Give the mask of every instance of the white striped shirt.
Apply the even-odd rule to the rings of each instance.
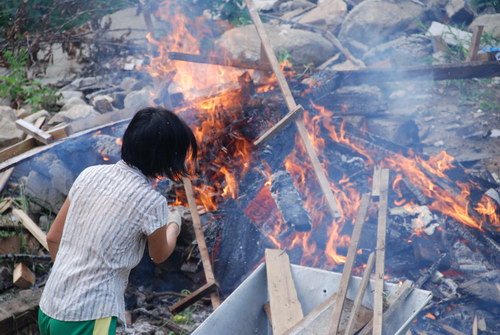
[[[41,298],[40,307],[45,314],[55,319],[65,321],[77,321],[92,320],[105,317],[115,316],[124,321],[124,295],[130,270],[138,264],[143,255],[147,236],[167,223],[167,203],[165,198],[153,189],[148,179],[138,170],[129,166],[123,160],[115,164],[94,166],[84,170],[75,181],[68,195],[70,204],[57,256]]]

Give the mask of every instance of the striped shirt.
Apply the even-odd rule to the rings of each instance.
[[[124,321],[124,295],[130,270],[138,264],[143,255],[147,236],[167,223],[167,200],[154,190],[149,180],[138,170],[129,166],[122,161],[112,165],[101,165],[90,167],[84,170],[75,181],[68,195],[70,204],[57,256],[41,298],[40,307],[45,314],[55,319],[63,321],[83,321],[115,316]]]

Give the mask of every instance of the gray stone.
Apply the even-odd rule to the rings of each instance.
[[[59,111],[61,112],[66,111],[71,109],[72,108],[77,105],[86,105],[86,103],[82,98],[76,97],[71,97],[73,98],[69,98]]]
[[[265,24],[265,28],[275,52],[278,56],[284,50],[289,53],[291,57],[291,61],[294,65],[321,64],[332,56],[335,51],[334,46],[319,34],[303,30],[293,29],[287,26],[278,26]],[[225,32],[216,43],[219,48],[227,51],[229,57],[236,59],[251,61],[256,61],[260,60],[260,48],[261,42],[253,25],[247,25],[234,28]]]
[[[274,8],[278,5],[280,1],[278,0],[253,0],[253,2],[255,6],[256,9],[261,10],[270,10]]]
[[[60,192],[54,188],[49,178],[45,176],[34,170],[29,173],[26,183],[25,188],[28,195],[37,199],[39,203],[43,204],[45,208],[49,208],[53,211],[57,212],[61,207],[66,197],[66,195]]]
[[[479,16],[471,23],[469,27],[469,31],[472,31],[474,26],[476,26],[480,25],[484,26],[484,30],[483,31],[493,35],[494,38],[500,39],[500,13],[496,13],[498,14],[488,14]]]
[[[78,98],[82,100],[82,102],[84,97],[82,92],[81,91],[69,90],[62,90],[58,93],[60,93],[60,97],[57,102],[57,105],[62,106],[63,106],[72,98]]]
[[[92,99],[92,104],[98,112],[105,113],[110,112],[114,110],[113,105],[113,99],[111,96],[107,95],[98,95]]]
[[[475,14],[469,2],[465,0],[449,0],[445,7],[446,14],[451,22],[459,24],[469,24],[474,18]]]
[[[315,4],[309,1],[305,0],[291,0],[293,1],[288,1],[280,4],[279,7],[279,11],[282,12],[288,12],[300,9],[303,9],[315,6]]]
[[[100,115],[92,106],[86,105],[75,105],[69,109],[58,113],[53,117],[49,120],[49,125],[57,124],[63,122],[71,122],[78,119],[81,119],[90,117]]]
[[[389,60],[392,64],[400,66],[408,66],[420,64],[430,57],[433,52],[432,40],[429,37],[418,34],[415,35],[403,36],[397,39],[377,46],[371,49],[362,58],[366,65],[371,65],[378,62]]]
[[[121,87],[125,92],[129,92],[132,91],[139,82],[136,78],[130,77],[126,77],[121,81],[120,85],[120,89]]]
[[[342,41],[352,39],[362,43],[368,46],[374,46],[394,39],[400,36],[407,30],[416,27],[417,22],[425,12],[423,7],[409,0],[399,1],[396,3],[374,0],[367,0],[354,7],[347,15],[342,25],[339,36]]]
[[[16,113],[13,109],[7,106],[0,106],[0,146],[7,146],[12,144],[22,139],[24,134],[21,130],[17,129],[15,121],[17,120]]]
[[[70,170],[66,168],[60,160],[57,160],[49,165],[48,169],[49,177],[54,189],[65,195],[67,195],[72,185],[74,180],[76,177]]]
[[[121,146],[117,142],[117,138],[109,135],[100,134],[95,136],[95,142],[92,147],[94,151],[99,153],[101,155],[107,157],[113,161],[119,160],[121,156]]]
[[[127,95],[124,100],[124,105],[125,109],[132,110],[138,110],[142,108],[147,107],[151,105],[151,92],[153,91],[153,87],[147,86],[140,90],[132,92]]]
[[[347,13],[347,4],[342,0],[327,0],[320,3],[317,7],[301,16],[298,21],[300,23],[314,25],[333,32],[343,21]]]
[[[34,123],[37,120],[42,117],[44,117],[47,119],[49,119],[51,115],[50,114],[48,111],[44,110],[41,110],[28,116],[24,118],[24,120],[30,123]]]

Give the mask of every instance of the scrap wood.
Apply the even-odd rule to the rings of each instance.
[[[2,214],[8,209],[9,209],[13,202],[12,198],[8,198],[0,200],[0,214]]]
[[[264,71],[272,71],[271,67],[268,65],[256,62],[249,61],[245,61],[234,59],[223,58],[212,56],[207,56],[177,52],[169,52],[167,57],[171,60],[184,61],[188,62],[197,63],[216,65],[223,66],[232,67],[244,69],[252,69]]]
[[[36,278],[33,272],[23,263],[17,263],[15,266],[13,273],[13,284],[18,287],[21,288],[29,288],[33,286],[35,282]]]
[[[46,235],[35,222],[33,222],[31,218],[22,210],[20,209],[14,208],[13,210],[12,208],[12,213],[19,219],[24,226],[39,242],[47,251],[49,250],[46,238]]]
[[[33,323],[33,320],[37,319],[36,317],[42,291],[39,287],[38,289],[32,289],[22,290],[12,299],[0,302],[0,334],[18,334],[21,329]]]
[[[254,140],[254,145],[257,146],[261,144],[274,135],[293,121],[298,117],[301,117],[304,110],[301,105],[297,105],[293,110],[288,113],[277,123],[263,134],[255,141]]]
[[[190,178],[183,178],[183,182],[193,222],[193,227],[195,234],[198,247],[202,261],[204,271],[207,282],[213,284],[217,285],[213,271],[212,265],[210,261],[210,257],[202,228],[201,221],[199,214],[197,210],[197,206],[194,195],[192,184]],[[217,292],[209,291],[212,292],[210,296],[212,304],[214,310],[221,304],[219,296]],[[205,287],[205,289],[211,289],[210,287]]]
[[[289,258],[284,250],[270,249],[266,249],[265,254],[267,281],[267,288],[270,302],[270,307],[272,318],[272,327],[274,335],[281,335],[303,318],[303,314],[301,304],[298,298],[291,272]]]
[[[144,308],[138,308],[131,311],[133,312],[142,314],[162,322],[163,323],[159,326],[161,327],[165,327],[169,329],[177,335],[187,335],[191,333],[188,330],[174,322],[168,319],[167,319],[160,317],[149,311]]]
[[[374,335],[382,335],[383,319],[383,304],[384,284],[385,262],[385,251],[386,241],[387,219],[388,199],[389,179],[389,169],[382,169],[380,173],[380,195],[378,213],[377,241],[376,248],[376,275],[375,280],[374,303],[373,332]]]
[[[176,314],[182,311],[195,303],[202,298],[216,291],[217,291],[218,287],[217,283],[213,281],[210,281],[190,294],[186,296],[176,303],[168,308],[172,314]]]
[[[354,263],[362,230],[370,202],[370,194],[367,193],[362,196],[361,202],[355,222],[348,250],[347,256],[337,294],[336,302],[333,309],[331,327],[329,333],[331,335],[336,335],[338,331],[345,300],[352,274],[352,270],[354,266]]]
[[[445,324],[440,323],[439,326],[443,329],[449,333],[453,335],[466,335],[466,334],[460,331],[459,331],[452,327]]]
[[[476,60],[477,58],[477,53],[479,49],[480,41],[481,37],[484,27],[483,25],[478,25],[473,27],[473,33],[469,47],[466,62],[470,62]]]
[[[0,192],[2,192],[7,183],[13,172],[14,168],[10,168],[10,169],[0,173]]]
[[[290,112],[296,109],[297,105],[292,94],[285,77],[281,69],[261,20],[251,0],[245,0],[246,5],[261,41],[265,55],[271,66],[276,77],[288,108]],[[315,173],[330,210],[334,218],[340,217],[340,212],[324,170],[320,163],[302,118],[294,120],[298,132],[304,144],[304,146],[313,166],[313,169]]]
[[[389,297],[388,302],[389,307],[387,309],[383,314],[383,320],[384,322],[401,307],[403,303],[408,296],[412,291],[414,286],[412,281],[406,280],[398,289],[396,292]],[[366,325],[357,335],[367,335],[372,333],[373,327],[374,319],[371,319]]]
[[[354,333],[354,326],[359,314],[359,310],[369,282],[371,273],[372,272],[375,259],[375,254],[373,251],[369,256],[362,280],[358,289],[358,291],[353,304],[353,307],[349,316],[348,322],[344,334],[346,335],[350,335]]]
[[[52,135],[38,128],[34,125],[22,119],[18,120],[16,120],[16,127],[37,140],[45,144],[49,143],[53,140]]]

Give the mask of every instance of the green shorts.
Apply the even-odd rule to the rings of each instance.
[[[115,335],[116,333],[117,317],[108,317],[95,320],[81,321],[59,321],[48,316],[39,309],[38,318],[38,324],[40,332],[40,335]]]

